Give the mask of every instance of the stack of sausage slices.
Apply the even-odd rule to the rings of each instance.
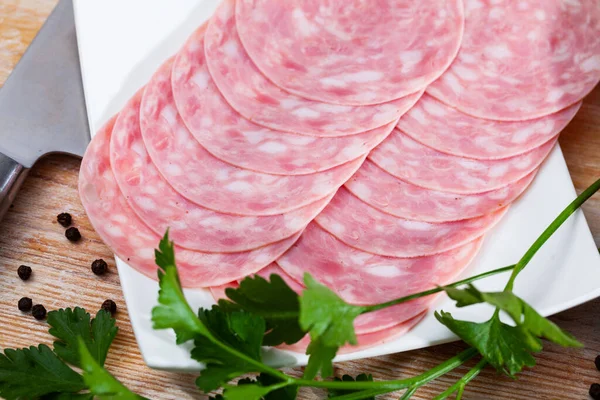
[[[246,276],[279,274],[300,293],[306,271],[351,304],[365,305],[383,302],[453,281],[477,254],[485,233],[501,219],[510,205],[526,190],[557,141],[558,135],[578,111],[582,100],[600,80],[600,2],[593,0],[564,1],[558,0],[377,0],[223,0],[212,18],[194,32],[184,44],[95,136],[83,160],[79,185],[82,202],[96,230],[115,254],[139,271],[155,279],[154,249],[167,228],[176,244],[179,270],[184,287],[211,288],[216,298]],[[355,321],[360,349],[400,336],[418,322],[434,299],[428,297],[362,316]]]

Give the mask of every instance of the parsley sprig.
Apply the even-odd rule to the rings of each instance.
[[[94,398],[105,399],[142,400],[143,398],[133,394],[108,373],[103,367],[110,347],[118,331],[114,320],[108,312],[100,310],[94,318],[82,308],[68,308],[49,312],[47,319],[50,326],[49,333],[56,338],[52,349],[45,345],[15,350],[7,349],[0,356],[0,398],[8,400],[17,400],[41,398],[47,400],[90,400]],[[71,366],[81,367],[83,374],[76,372]]]
[[[317,282],[309,275],[305,276],[306,289],[299,296],[276,274],[268,279],[253,277],[244,279],[238,289],[227,289],[228,300],[222,300],[209,310],[201,309],[196,314],[185,300],[176,267],[174,245],[166,234],[156,251],[156,262],[159,267],[159,304],[152,312],[154,329],[173,329],[177,343],[195,342],[190,356],[206,365],[195,383],[205,393],[222,388],[224,393],[213,398],[220,400],[294,400],[300,387],[327,388],[329,399],[344,400],[374,399],[378,395],[403,390],[400,400],[408,400],[424,385],[459,367],[472,358],[480,356],[478,363],[449,388],[433,399],[442,400],[456,393],[456,399],[461,399],[466,386],[489,364],[506,375],[515,376],[526,366],[535,366],[534,353],[542,351],[542,339],[567,347],[581,347],[576,339],[542,316],[513,292],[515,280],[541,247],[582,204],[600,189],[600,179],[575,199],[546,229],[517,264],[491,271],[447,285],[380,304],[365,306],[350,305],[325,286]],[[360,315],[445,291],[459,308],[487,302],[496,308],[489,321],[481,323],[457,320],[444,311],[436,312],[437,319],[472,347],[418,376],[400,380],[376,381],[369,375],[331,380],[316,380],[319,373],[323,379],[333,374],[332,362],[340,346],[357,344],[353,325],[355,318]],[[128,390],[103,367],[109,348],[117,333],[115,322],[106,311],[100,311],[94,319],[81,308],[53,311],[48,314],[49,333],[56,338],[52,349],[44,345],[16,350],[7,349],[0,356],[0,397],[10,400],[31,399],[104,399],[141,400],[145,399]],[[310,337],[308,349],[309,361],[302,378],[293,377],[263,363],[261,346],[296,343],[306,335]],[[502,292],[481,292],[472,284],[477,281],[504,272],[512,272],[505,288]],[[246,374],[257,374],[256,379],[240,378],[237,385],[230,382]],[[505,323],[499,316],[504,312],[513,323]],[[83,373],[79,374],[71,366],[80,367]]]
[[[253,400],[266,399],[277,391],[309,386],[331,390],[334,399],[343,400],[367,399],[382,394],[405,389],[402,399],[409,399],[420,387],[459,366],[477,355],[481,356],[480,362],[457,382],[436,398],[443,399],[455,393],[460,398],[465,387],[488,363],[509,376],[517,374],[526,366],[536,365],[532,353],[542,351],[542,338],[563,346],[581,347],[577,340],[540,314],[512,292],[515,279],[546,241],[576,210],[600,188],[599,180],[572,202],[540,236],[517,264],[492,271],[442,287],[372,306],[356,306],[347,303],[327,287],[317,282],[309,275],[305,276],[305,289],[300,296],[291,290],[279,276],[272,275],[269,280],[259,277],[245,278],[237,289],[227,289],[228,300],[222,300],[209,311],[201,309],[197,316],[185,301],[177,273],[173,242],[169,241],[168,232],[162,240],[156,255],[161,291],[159,305],[153,314],[154,327],[158,329],[173,328],[180,343],[195,337],[192,357],[206,365],[196,383],[205,392],[224,386],[223,399],[228,400],[246,399]],[[491,304],[497,308],[489,321],[482,323],[456,320],[449,312],[436,312],[437,319],[473,347],[417,377],[391,381],[351,380],[341,381],[315,380],[318,375],[325,379],[333,374],[332,362],[340,346],[357,344],[353,325],[355,318],[362,314],[378,310],[443,291],[461,307],[482,303]],[[303,378],[299,379],[285,374],[264,364],[261,359],[260,346],[294,342],[307,333],[311,340],[307,350],[309,359]],[[508,271],[513,271],[504,292],[491,293],[481,292],[472,284],[477,280]],[[267,385],[258,382],[235,386],[228,384],[231,380],[249,373],[256,373],[273,378],[275,383]],[[500,318],[501,310],[509,315],[514,325],[505,324]],[[288,391],[287,397],[276,397],[284,400],[291,398]]]

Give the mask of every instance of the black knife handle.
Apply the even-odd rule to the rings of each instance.
[[[12,203],[29,170],[11,158],[5,155],[0,153],[0,219],[2,219]]]

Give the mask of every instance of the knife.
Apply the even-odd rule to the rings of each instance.
[[[4,216],[26,176],[28,171],[39,158],[50,153],[66,153],[82,157],[90,140],[90,134],[86,110],[77,43],[72,0],[60,0],[19,62],[0,90],[0,219]]]

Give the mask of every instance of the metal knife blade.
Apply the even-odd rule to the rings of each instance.
[[[90,135],[85,103],[77,45],[72,0],[61,0],[55,8],[3,86],[0,90],[0,152],[29,169],[42,156],[49,153],[58,152],[82,156],[90,140]]]

